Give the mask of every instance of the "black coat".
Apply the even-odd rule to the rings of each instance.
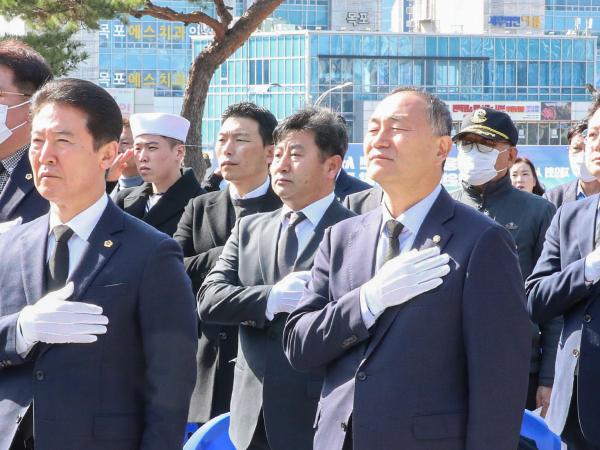
[[[152,183],[145,183],[140,186],[121,190],[116,195],[115,202],[121,209],[151,225],[160,231],[172,237],[175,232],[179,221],[189,200],[195,197],[205,193],[191,169],[184,169],[182,177],[177,180],[163,195],[147,214],[145,210],[148,199],[152,193]]]
[[[198,291],[204,279],[216,263],[235,223],[235,214],[228,187],[221,191],[211,192],[191,200],[186,207],[174,237],[183,249],[186,270],[192,281],[194,292]],[[189,421],[203,423],[220,414],[229,411],[234,370],[234,360],[237,354],[237,341],[238,327],[200,323],[198,332],[199,336],[197,359],[197,380],[190,404]],[[281,207],[281,201],[270,188],[265,195],[254,200],[263,199],[258,206],[256,212],[266,212],[275,210]]]
[[[342,168],[337,178],[334,192],[339,201],[343,202],[348,195],[352,194],[372,188],[371,185],[353,176],[348,175]]]

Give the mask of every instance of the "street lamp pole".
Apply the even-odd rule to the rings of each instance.
[[[328,95],[333,91],[342,89],[346,87],[352,86],[352,82],[349,81],[342,84],[336,85],[322,93],[317,99],[314,104],[313,107],[319,107],[326,97]]]

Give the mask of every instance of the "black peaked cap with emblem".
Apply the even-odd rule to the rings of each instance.
[[[508,141],[515,147],[518,141],[518,131],[512,120],[508,114],[504,112],[489,108],[484,107],[476,110],[464,117],[460,131],[452,138],[455,142],[470,133],[476,134],[491,140],[501,140]]]

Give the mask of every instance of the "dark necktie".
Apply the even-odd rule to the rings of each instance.
[[[302,212],[297,213],[291,211],[286,214],[288,221],[288,227],[280,233],[277,250],[277,260],[280,279],[287,275],[293,270],[297,256],[298,250],[298,241],[295,230],[296,226],[307,218]]]
[[[69,255],[68,242],[74,232],[67,225],[58,225],[53,230],[56,240],[56,245],[49,259],[47,266],[47,293],[61,288],[65,285],[68,276],[69,264]]]
[[[393,219],[389,219],[384,226],[385,233],[385,237],[387,240],[387,245],[382,264],[399,255],[400,251],[400,243],[398,238],[404,227],[403,224]]]

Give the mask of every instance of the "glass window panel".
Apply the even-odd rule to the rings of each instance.
[[[312,58],[311,61],[311,86],[315,86],[319,84],[319,62],[316,58]]]
[[[353,36],[353,54],[359,55],[362,54],[362,36],[358,35],[354,35],[356,36]]]
[[[506,58],[510,60],[516,59],[516,40],[513,38],[507,38],[506,41]]]
[[[415,86],[421,86],[424,84],[423,71],[423,63],[425,63],[422,60],[418,61],[414,61],[413,72],[413,82]]]
[[[448,74],[448,84],[451,86],[456,86],[458,85],[459,77],[459,62],[457,61],[449,61]]]
[[[294,58],[292,64],[292,81],[295,85],[302,82],[302,73],[303,67],[302,60],[298,58]]]
[[[353,78],[355,85],[355,86],[360,87],[363,85],[363,79],[362,75],[363,71],[364,60],[358,59],[357,58],[354,62],[353,67]]]
[[[321,85],[326,84],[330,84],[331,82],[330,68],[329,59],[325,59],[321,58],[322,59],[319,59],[318,71],[319,75],[319,84]]]
[[[548,86],[549,84],[549,63],[547,62],[542,62],[544,61],[540,62],[540,66],[539,85],[542,86]]]
[[[527,139],[526,144],[529,145],[536,145],[538,142],[538,124],[536,123],[528,123],[527,126]]]
[[[377,92],[377,65],[374,59],[369,59],[365,61],[366,63],[364,66],[364,72],[363,81],[364,79],[365,92]]]
[[[435,65],[435,61],[431,60],[427,60],[429,61],[425,61],[425,85],[428,86],[433,86],[435,85],[434,74]]]
[[[450,37],[449,40],[449,56],[454,57],[459,57],[460,55],[460,41],[458,37]]]
[[[549,145],[550,141],[550,129],[549,124],[545,123],[540,123],[539,126],[538,145]]]
[[[473,86],[475,86],[479,87],[483,85],[483,62],[481,61],[473,61],[472,63],[473,73],[473,77],[472,82]]]
[[[319,54],[324,55],[330,54],[330,36],[328,35],[319,35],[318,38],[318,50]]]
[[[562,63],[562,78],[561,82],[563,86],[570,86],[572,83],[571,71],[572,69],[572,63],[568,63],[564,62],[566,63]]]
[[[548,39],[541,39],[540,42],[540,59],[549,59],[550,57],[550,40]]]
[[[508,61],[510,62],[506,62],[506,86],[515,86],[516,82],[516,63],[513,61]]]
[[[517,59],[523,60],[527,59],[527,39],[520,39],[518,40],[517,51]]]
[[[389,60],[383,59],[378,61],[378,85],[389,86],[390,82],[389,65]]]
[[[390,63],[390,78],[389,82],[391,87],[393,88],[397,86],[398,86],[399,82],[398,75],[398,61],[396,60],[391,60]]]
[[[413,39],[413,53],[411,53],[415,56],[425,56],[425,38],[420,36],[415,36],[411,39]]]
[[[560,143],[560,132],[559,123],[557,122],[553,122],[549,124],[550,131],[549,134],[549,144],[552,145],[559,145]]]
[[[573,59],[578,61],[582,61],[585,60],[586,53],[585,50],[585,43],[582,39],[578,39],[574,41],[573,46]]]
[[[528,46],[529,53],[528,57],[530,61],[531,60],[535,59],[535,60],[539,59],[539,39],[529,39]]]
[[[561,58],[561,54],[560,39],[552,39],[551,42],[551,59],[556,60],[560,60]]]
[[[437,52],[438,56],[448,56],[448,38],[446,37],[440,37],[437,39],[438,43],[438,48]]]
[[[526,86],[527,84],[527,63],[524,61],[518,61],[517,64],[517,85],[520,86]]]
[[[552,62],[550,68],[551,72],[550,81],[551,86],[560,86],[560,63],[556,62]]]
[[[411,61],[402,61],[402,59],[399,63],[399,78],[398,83],[400,86],[404,86],[413,84],[413,69]],[[419,84],[417,81],[415,84]]]
[[[332,84],[340,84],[342,79],[342,67],[341,59],[331,59],[331,80]]]
[[[594,55],[595,47],[594,42],[590,40],[589,39],[586,43],[586,60],[592,60],[594,59]]]
[[[461,61],[460,63],[461,67],[460,74],[460,85],[463,87],[469,86],[471,85],[472,77],[472,62],[470,61]]]
[[[573,59],[572,50],[572,41],[569,39],[563,39],[562,42],[562,57],[563,61],[566,60],[571,60]]]
[[[408,56],[412,54],[411,39],[411,38],[404,36],[403,36],[399,38],[399,53],[398,51],[399,56]]]
[[[331,36],[331,54],[338,55],[340,54],[340,50],[342,45],[342,36],[337,34],[335,34]]]
[[[342,71],[341,75],[342,79],[341,81],[343,82],[352,81],[353,73],[353,60],[348,58],[344,58],[346,59],[342,59]]]
[[[429,56],[437,56],[437,39],[434,37],[427,37],[426,40],[426,55]]]
[[[383,56],[389,56],[390,54],[390,37],[386,36],[380,36],[379,39],[381,47],[381,52],[379,53]]]
[[[482,54],[482,39],[478,37],[474,37],[473,39],[472,37],[471,50],[471,55],[476,56],[481,56]]]
[[[503,59],[506,57],[506,53],[505,40],[501,38],[496,38],[495,41],[495,55],[496,59]]]
[[[536,62],[530,62],[529,64],[527,77],[529,86],[537,86],[538,84],[538,76],[539,64]]]
[[[501,87],[505,85],[505,64],[502,62],[496,62],[496,68],[495,83],[496,87]]]
[[[583,86],[586,82],[585,75],[585,63],[581,62],[576,62],[572,64],[572,86],[577,87]]]
[[[379,39],[375,36],[371,35],[366,35],[364,38],[364,42],[363,55],[368,56],[376,56],[379,50],[378,43]]]
[[[447,62],[443,61],[436,61],[435,68],[435,82],[436,86],[446,86],[448,83],[448,71]]]
[[[483,39],[482,50],[482,55],[486,57],[493,58],[494,56],[494,43],[492,38],[485,38]]]
[[[460,56],[465,57],[471,56],[471,49],[470,44],[471,46],[471,41],[469,38],[465,37],[461,37],[460,40]]]
[[[352,45],[352,37],[347,35],[344,35],[342,39],[342,53],[345,55],[351,55],[353,54]]]

